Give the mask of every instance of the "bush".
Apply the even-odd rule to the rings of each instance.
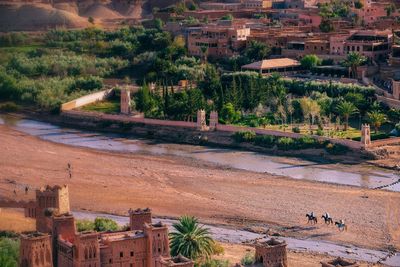
[[[118,225],[114,220],[107,218],[105,218],[97,217],[94,222],[94,230],[99,231],[97,232],[110,231],[114,231],[118,230]]]
[[[324,131],[322,129],[318,129],[316,134],[319,136],[324,136]]]
[[[255,139],[255,144],[261,146],[265,147],[269,147],[274,146],[276,142],[276,138],[274,136],[262,135],[257,135]]]
[[[300,128],[298,127],[293,127],[292,130],[292,132],[296,133],[300,133]]]
[[[13,102],[4,102],[6,103],[1,103],[0,106],[0,111],[7,112],[14,112],[18,110],[19,108],[19,106]]]
[[[313,148],[317,148],[318,147],[318,143],[317,142],[314,138],[307,136],[303,136],[301,137],[295,141],[296,145],[296,148],[301,149]]]
[[[236,132],[233,136],[234,140],[239,143],[244,142],[253,142],[255,140],[256,136],[255,132],[249,131],[242,131],[240,132]]]
[[[202,267],[226,267],[230,266],[230,264],[228,260],[211,259],[210,259],[200,265]]]
[[[249,252],[249,253],[246,254],[241,260],[241,264],[246,266],[251,265],[255,263],[255,258],[254,254],[253,254]]]
[[[218,242],[214,242],[213,247],[213,251],[214,255],[223,255],[225,251],[224,250],[223,246],[219,243]]]
[[[284,150],[288,150],[292,149],[295,143],[294,139],[287,137],[283,137],[278,140],[278,148]]]
[[[8,238],[0,238],[0,266],[5,267],[18,267],[19,249],[19,241],[17,240],[12,239]]]
[[[345,146],[339,144],[335,144],[329,143],[325,146],[326,151],[330,154],[335,155],[341,155],[346,153],[349,149]]]
[[[93,221],[87,220],[77,220],[76,223],[77,230],[78,232],[89,231],[93,231],[95,229],[95,225]]]

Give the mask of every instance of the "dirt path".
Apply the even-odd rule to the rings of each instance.
[[[393,218],[399,215],[400,193],[370,190],[287,179],[264,174],[218,168],[189,160],[174,157],[111,153],[87,149],[77,148],[46,142],[0,125],[0,196],[24,199],[33,197],[33,190],[26,196],[22,190],[22,184],[37,187],[47,184],[69,184],[72,208],[119,213],[124,214],[129,208],[142,207],[151,207],[156,215],[177,216],[184,214],[192,214],[200,217],[204,222],[213,223],[217,222],[257,228],[271,228],[286,235],[296,237],[303,236],[346,243],[373,248],[387,248],[390,244],[400,249],[399,220]],[[336,219],[343,219],[350,225],[347,232],[339,233],[335,228],[322,225],[312,226],[306,224],[305,213],[312,210],[318,214],[328,211]],[[72,179],[68,178],[67,163],[72,163]],[[19,187],[9,183],[6,179],[15,180]],[[17,198],[13,194],[13,189],[17,189]]]

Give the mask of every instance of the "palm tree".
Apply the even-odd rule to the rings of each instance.
[[[347,59],[344,61],[344,65],[351,68],[352,73],[354,78],[357,78],[357,68],[361,65],[365,63],[367,59],[363,56],[360,54],[356,52],[351,52],[347,55]]]
[[[381,113],[377,111],[367,112],[368,119],[371,124],[374,128],[376,134],[377,133],[382,124],[386,122],[387,118],[386,118],[385,114]]]
[[[359,112],[358,111],[358,110],[353,103],[345,101],[344,101],[337,105],[337,112],[344,118],[345,122],[345,126],[344,130],[347,131],[349,123],[349,118],[353,115]]]
[[[213,254],[214,248],[214,242],[210,235],[209,230],[199,225],[196,217],[190,216],[182,216],[178,223],[173,224],[174,230],[170,235],[170,240],[171,254],[174,256],[181,254],[182,255],[193,260],[204,257],[209,258]]]

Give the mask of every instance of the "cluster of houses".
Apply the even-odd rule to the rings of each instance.
[[[304,56],[312,54],[329,63],[319,67],[315,70],[317,74],[338,78],[349,78],[358,77],[362,83],[381,87],[380,95],[389,99],[388,103],[396,107],[400,107],[400,102],[393,104],[392,98],[396,100],[392,93],[393,83],[400,80],[400,6],[396,6],[395,2],[387,0],[378,1],[366,0],[350,1],[349,15],[345,17],[328,19],[333,29],[326,31],[321,30],[320,25],[327,18],[322,15],[319,5],[332,2],[329,0],[215,0],[201,3],[196,10],[188,10],[181,14],[158,12],[155,16],[165,20],[165,28],[174,34],[184,36],[189,54],[193,56],[211,58],[224,58],[241,55],[242,51],[254,40],[268,45],[271,51],[269,59],[239,67],[243,70],[256,71],[264,75],[268,75],[273,72],[288,74],[301,70],[299,62]],[[368,65],[357,69],[357,73],[352,73],[350,69],[340,65],[351,52],[356,52],[368,58]],[[357,82],[352,79],[347,82]],[[192,18],[189,23],[187,18]]]

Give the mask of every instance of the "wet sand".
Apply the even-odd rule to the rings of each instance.
[[[76,210],[85,209],[101,212],[109,212],[123,214],[130,208],[143,207],[151,207],[156,215],[174,217],[184,214],[191,214],[199,217],[203,222],[225,224],[256,229],[270,230],[288,236],[347,243],[370,248],[385,249],[390,245],[400,249],[400,193],[319,183],[245,171],[225,169],[193,160],[170,156],[158,155],[127,154],[72,147],[47,142],[11,129],[5,126],[0,126],[0,196],[15,198],[12,192],[16,189],[18,199],[33,198],[33,190],[26,196],[22,189],[25,184],[33,188],[48,184],[69,184],[72,209]],[[344,219],[349,225],[348,232],[338,232],[335,228],[319,224],[315,226],[307,225],[304,213],[312,210],[318,214],[327,211],[336,219]],[[67,163],[72,163],[72,179],[68,178]],[[6,179],[16,181],[17,185],[9,183]]]

